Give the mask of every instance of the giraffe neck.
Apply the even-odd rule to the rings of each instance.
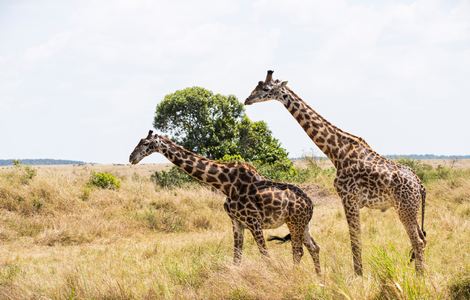
[[[231,193],[231,188],[237,180],[238,176],[238,172],[234,172],[234,168],[227,164],[222,164],[208,159],[190,151],[182,147],[168,139],[162,138],[163,142],[163,146],[160,152],[175,165],[192,177],[198,180],[206,183],[228,195]]]
[[[291,90],[285,86],[286,90],[282,97],[282,103],[298,122],[312,140],[328,158],[332,161],[336,168],[341,165],[342,161],[351,157],[352,151],[357,153],[364,149],[371,150],[370,146],[361,138],[343,131],[332,124],[314,110],[304,101]]]

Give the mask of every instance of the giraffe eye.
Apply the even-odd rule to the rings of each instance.
[[[265,88],[264,86],[263,91],[268,92],[269,90],[266,86]]]

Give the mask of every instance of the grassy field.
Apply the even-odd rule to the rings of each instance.
[[[262,259],[250,234],[246,234],[243,262],[239,267],[232,265],[232,233],[229,219],[223,210],[224,196],[198,185],[171,190],[158,189],[150,179],[152,172],[165,166],[160,165],[36,167],[32,170],[21,166],[0,169],[0,299],[285,299],[464,299],[470,295],[470,164],[459,162],[457,167],[449,162],[441,162],[451,169],[450,174],[426,183],[428,191],[425,226],[428,242],[425,253],[427,270],[423,277],[416,277],[413,266],[408,264],[410,247],[408,238],[394,211],[362,210],[364,277],[354,277],[347,226],[340,201],[332,190],[332,175],[319,176],[305,185],[315,203],[311,233],[321,247],[322,277],[315,276],[313,263],[307,251],[299,267],[293,267],[290,244],[268,244],[271,260]],[[93,171],[107,171],[121,179],[121,188],[116,190],[92,188],[86,185]],[[265,234],[285,234],[288,229],[284,226]]]

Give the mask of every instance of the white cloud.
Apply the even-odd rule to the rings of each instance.
[[[470,136],[455,129],[469,124],[465,115],[468,110],[470,57],[470,5],[468,1],[386,1],[382,2],[310,1],[303,0],[289,1],[131,1],[67,2],[57,1],[13,3],[4,9],[0,33],[0,108],[8,113],[0,121],[0,139],[10,141],[2,150],[2,157],[44,157],[71,158],[103,162],[124,162],[135,142],[151,125],[155,105],[166,93],[192,85],[201,85],[218,92],[237,95],[242,101],[268,68],[274,68],[276,77],[287,79],[292,87],[323,115],[344,129],[363,136],[382,153],[466,153],[470,147]],[[279,104],[267,103],[247,108],[249,115],[256,119],[267,121],[275,134],[294,156],[314,147],[297,124]],[[32,128],[36,131],[33,139],[37,147],[25,147],[18,135]]]

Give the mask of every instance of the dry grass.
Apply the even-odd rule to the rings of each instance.
[[[232,237],[230,221],[221,207],[225,197],[202,187],[157,191],[149,179],[151,172],[162,166],[144,165],[140,166],[107,166],[39,167],[37,177],[24,181],[19,170],[12,168],[0,168],[0,299],[158,299],[163,298],[192,299],[409,299],[464,297],[469,296],[470,257],[470,175],[429,183],[426,216],[426,230],[428,234],[428,246],[426,250],[427,270],[425,277],[417,277],[408,262],[410,245],[393,209],[383,212],[363,209],[362,214],[365,276],[354,277],[346,223],[339,199],[321,188],[310,189],[316,202],[311,233],[320,245],[323,274],[320,278],[315,275],[312,262],[307,252],[298,268],[293,268],[290,245],[268,244],[272,259],[262,259],[251,236],[247,232],[243,263],[238,268],[232,265]],[[86,184],[92,171],[109,171],[123,180],[120,190],[89,189]],[[288,230],[283,227],[269,233],[283,234]]]

